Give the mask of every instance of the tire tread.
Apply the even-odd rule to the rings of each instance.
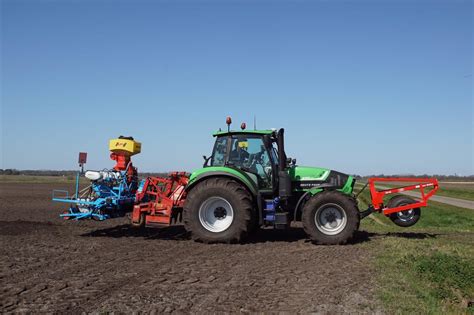
[[[201,182],[188,193],[183,210],[183,218],[185,229],[190,233],[193,240],[205,243],[237,243],[241,242],[245,239],[249,232],[252,221],[253,203],[253,199],[247,190],[239,183],[232,179],[220,177],[212,177]],[[201,196],[211,189],[218,189],[233,195],[237,205],[232,205],[236,213],[235,218],[236,221],[231,224],[238,224],[231,235],[228,231],[231,227],[227,230],[216,234],[221,234],[221,236],[211,235],[202,228],[198,219],[196,219],[199,206],[199,200]]]
[[[351,240],[358,229],[360,224],[360,216],[355,198],[344,194],[338,191],[323,191],[311,197],[306,203],[303,208],[302,221],[304,230],[313,243],[324,245],[341,245],[345,244]],[[314,222],[315,211],[325,203],[335,203],[343,207],[346,212],[347,218],[347,224],[345,229],[337,235],[327,235],[318,230]]]

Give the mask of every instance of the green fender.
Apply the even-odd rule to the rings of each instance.
[[[257,195],[258,189],[257,185],[246,173],[236,169],[230,167],[218,166],[212,166],[210,167],[205,167],[193,172],[190,177],[188,184],[185,189],[187,191],[191,190],[194,186],[203,180],[210,177],[229,177],[234,179],[244,185],[254,197]]]

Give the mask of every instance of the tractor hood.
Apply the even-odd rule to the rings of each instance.
[[[355,182],[352,176],[324,168],[301,166],[294,166],[289,168],[289,174],[292,181],[293,190],[309,190],[317,188],[327,188],[340,189],[347,193],[351,193]]]

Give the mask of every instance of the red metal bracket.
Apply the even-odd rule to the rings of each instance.
[[[368,180],[372,203],[374,209],[387,215],[405,210],[427,206],[427,201],[435,194],[439,187],[437,179],[431,178],[421,178],[423,179],[415,178],[369,178]],[[384,207],[383,200],[385,195],[400,193],[406,191],[416,190],[419,189],[421,196],[421,200],[411,204],[392,208]],[[376,182],[380,183],[401,182],[412,183],[411,185],[381,190],[377,190],[375,186]],[[425,188],[432,189],[425,192]]]

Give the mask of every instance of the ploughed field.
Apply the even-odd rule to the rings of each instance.
[[[239,312],[253,311],[322,312],[336,313],[373,312],[379,309],[373,299],[375,280],[370,246],[365,246],[368,233],[360,232],[353,243],[345,246],[316,246],[308,242],[302,229],[293,228],[287,231],[261,230],[244,244],[223,244],[207,245],[191,241],[182,226],[137,230],[130,228],[127,218],[112,219],[103,222],[87,221],[64,221],[57,216],[67,208],[67,204],[52,203],[51,190],[65,188],[62,183],[14,183],[0,182],[0,312],[66,312],[70,313],[118,311],[122,312],[141,311],[172,312],[224,311]]]

